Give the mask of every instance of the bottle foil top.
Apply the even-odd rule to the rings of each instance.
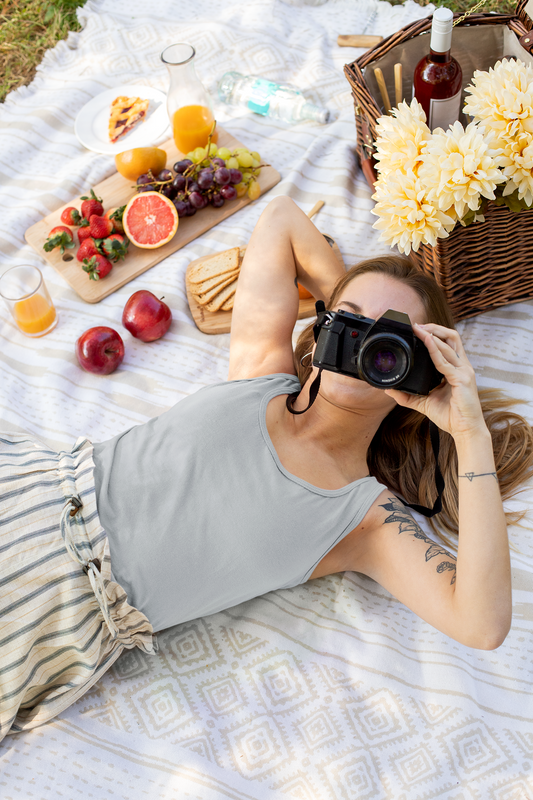
[[[441,53],[447,52],[451,47],[451,43],[453,20],[453,13],[450,8],[440,7],[433,13],[431,32],[430,47],[434,52]]]

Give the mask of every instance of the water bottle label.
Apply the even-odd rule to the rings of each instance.
[[[271,96],[275,94],[277,88],[277,84],[271,81],[264,79],[258,79],[254,81],[252,88],[252,95],[247,104],[248,108],[253,111],[262,115],[267,115],[269,111]]]

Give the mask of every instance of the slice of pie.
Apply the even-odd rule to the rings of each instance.
[[[145,117],[149,104],[149,100],[145,100],[138,97],[129,97],[122,96],[115,98],[111,105],[109,124],[109,139],[114,144],[119,138],[127,133],[141,120]]]

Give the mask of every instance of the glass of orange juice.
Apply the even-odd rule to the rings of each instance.
[[[196,53],[194,47],[186,42],[169,45],[161,54],[161,59],[168,69],[170,76],[170,85],[167,97],[167,109],[176,146],[181,153],[186,154],[198,147],[204,147],[213,128],[214,118],[211,100],[202,83],[196,75],[194,61]],[[216,144],[218,137],[216,130],[210,140]]]
[[[9,268],[0,277],[0,295],[5,301],[18,328],[26,335],[32,337],[42,336],[50,332],[57,324],[57,313],[47,289],[42,275],[39,269],[30,265],[22,265]]]

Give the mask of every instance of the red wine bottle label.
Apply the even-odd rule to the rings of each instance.
[[[430,103],[429,118],[428,125],[431,131],[438,127],[442,128],[445,130],[459,118],[460,111],[461,95],[462,93],[460,89],[456,94],[451,97],[443,99],[431,99]]]

